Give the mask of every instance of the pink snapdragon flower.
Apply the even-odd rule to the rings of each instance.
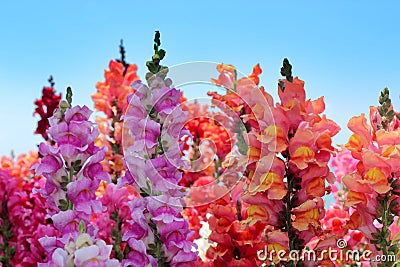
[[[154,105],[155,110],[158,112],[161,119],[165,119],[168,115],[172,113],[173,110],[177,107],[180,102],[180,91],[174,88],[166,87],[162,87],[161,89],[157,90],[155,90],[151,97],[152,98],[152,102]]]
[[[134,239],[130,239],[129,241],[129,245],[131,248],[130,252],[128,254],[128,258],[123,260],[122,262],[122,266],[124,267],[133,266],[142,267],[146,267],[150,266],[155,267],[157,266],[157,260],[152,256],[147,254],[146,247],[146,246],[143,241]]]
[[[126,165],[128,169],[125,176],[118,180],[119,187],[125,184],[133,185],[143,198],[131,200],[129,204],[131,215],[131,219],[127,221],[129,228],[124,234],[122,240],[127,242],[130,247],[128,258],[123,262],[123,266],[130,264],[137,266],[145,266],[165,262],[169,262],[171,266],[182,266],[189,265],[197,260],[197,255],[191,250],[196,246],[189,240],[193,233],[189,229],[188,222],[182,217],[184,189],[178,184],[182,177],[182,173],[179,169],[185,166],[182,159],[181,144],[182,137],[187,133],[184,128],[187,113],[183,111],[179,105],[180,99],[180,91],[171,87],[172,81],[155,75],[148,80],[149,86],[136,82],[135,95],[128,97],[129,105],[124,118],[127,135],[132,140],[125,140],[124,152]]]
[[[74,266],[78,267],[89,266],[94,266],[117,267],[121,264],[115,259],[110,259],[110,257],[112,246],[107,244],[102,240],[92,238],[89,234],[76,232],[64,236],[61,238],[53,238],[45,237],[39,240],[44,248],[45,246],[51,253],[51,259],[46,263],[39,263],[37,267],[63,267]]]
[[[47,233],[38,241],[47,252],[47,262],[38,266],[119,266],[119,260],[110,259],[112,245],[106,245],[105,241],[96,236],[98,231],[97,227],[92,221],[92,217],[105,211],[101,201],[96,197],[96,192],[102,180],[110,183],[110,176],[104,171],[100,162],[105,158],[104,148],[99,148],[93,144],[98,135],[97,127],[88,120],[92,112],[85,106],[77,106],[69,108],[57,110],[50,120],[49,134],[55,143],[55,147],[45,143],[40,144],[39,151],[43,157],[35,167],[37,175],[42,174],[46,179],[45,183],[38,191],[46,200],[49,206],[49,211],[57,233]]]
[[[128,241],[128,244],[131,239],[142,240],[145,244],[149,244],[154,243],[154,236],[153,229],[149,226],[148,221],[148,217],[146,211],[147,198],[139,198],[130,200],[129,205],[131,212],[131,219],[127,221],[127,228],[122,238],[123,241]]]

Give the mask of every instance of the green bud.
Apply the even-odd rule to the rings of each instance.
[[[64,110],[71,107],[69,103],[65,100],[61,100],[59,105],[61,109],[65,109]]]
[[[73,95],[71,87],[67,87],[67,90],[66,99],[70,105],[71,107],[72,103],[72,97]]]

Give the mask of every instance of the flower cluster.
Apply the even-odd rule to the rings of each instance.
[[[107,116],[97,116],[96,120],[98,127],[100,133],[96,141],[97,146],[107,146],[106,157],[102,163],[108,173],[110,173],[113,180],[115,183],[117,178],[123,175],[124,168],[123,164],[122,135],[123,120],[122,116],[128,107],[127,96],[133,93],[132,84],[140,79],[137,75],[137,66],[134,64],[129,64],[125,62],[125,50],[121,43],[120,49],[121,51],[121,60],[111,60],[109,63],[109,69],[104,72],[105,81],[96,83],[97,92],[92,95],[95,111],[102,112]]]
[[[398,178],[400,174],[400,115],[394,111],[389,96],[389,90],[385,88],[382,92],[379,100],[380,106],[370,108],[370,126],[364,114],[354,117],[349,121],[348,126],[353,133],[346,145],[352,156],[358,161],[356,171],[347,173],[342,179],[344,184],[348,190],[345,201],[345,206],[354,208],[347,226],[349,229],[361,231],[371,244],[376,255],[396,255],[398,251],[398,243],[392,241],[390,237],[390,228],[394,226],[396,218],[400,215],[400,197],[400,184]],[[394,261],[386,262],[384,266],[391,266]]]
[[[322,236],[321,220],[325,213],[322,197],[326,194],[325,180],[333,184],[334,178],[327,165],[334,150],[331,144],[331,137],[338,133],[340,129],[334,122],[321,115],[325,108],[323,98],[314,101],[306,100],[304,82],[291,76],[291,67],[286,59],[281,73],[287,78],[279,81],[278,95],[281,101],[274,106],[272,97],[262,88],[258,88],[258,80],[253,77],[262,72],[257,65],[249,78],[236,81],[232,73],[236,72],[229,66],[218,68],[221,73],[217,84],[223,84],[228,90],[227,95],[223,97],[217,97],[224,100],[230,106],[237,109],[248,131],[248,163],[247,172],[248,184],[242,200],[249,204],[247,221],[250,225],[259,224],[265,225],[260,228],[267,232],[260,234],[269,247],[280,246],[288,242],[287,250],[301,250],[314,237]],[[240,94],[240,99],[232,97],[227,101],[226,96],[236,93]],[[282,237],[282,240],[268,237],[276,235]]]
[[[335,202],[329,206],[323,219],[323,226],[326,234],[335,236],[347,240],[348,244],[348,249],[354,249],[366,240],[363,235],[359,230],[353,230],[343,227],[349,220],[353,209],[346,205],[346,199],[348,191],[347,187],[343,183],[342,179],[346,174],[352,173],[356,170],[358,161],[351,156],[351,152],[343,147],[332,159],[330,163],[336,178],[336,182],[331,186]]]
[[[0,201],[1,205],[0,210],[1,231],[0,236],[0,253],[2,257],[0,262],[7,266],[32,266],[43,260],[45,256],[44,250],[40,245],[38,240],[45,233],[50,233],[54,232],[54,227],[47,220],[47,212],[45,206],[45,201],[41,196],[32,193],[33,189],[39,187],[38,178],[34,177],[30,169],[37,161],[37,153],[31,152],[30,155],[20,154],[15,161],[11,158],[3,157],[0,160],[1,164],[0,177]]]
[[[11,176],[17,180],[18,187],[23,188],[24,184],[34,182],[35,178],[31,169],[31,168],[38,160],[38,155],[37,151],[30,151],[29,154],[22,154],[18,155],[15,159],[10,157],[2,156],[0,158],[0,168],[9,172]]]
[[[47,262],[39,266],[67,266],[73,262],[76,266],[83,266],[91,262],[101,262],[109,264],[119,263],[109,259],[112,245],[106,245],[104,241],[95,238],[97,228],[91,223],[92,215],[103,211],[102,203],[96,197],[96,192],[101,180],[111,182],[108,174],[104,172],[100,162],[105,156],[104,150],[95,146],[94,141],[98,134],[98,130],[89,119],[92,112],[85,106],[71,106],[72,91],[68,87],[67,101],[62,101],[59,108],[49,120],[50,126],[48,133],[56,146],[44,143],[40,144],[39,151],[43,158],[35,167],[37,175],[44,175],[45,183],[39,191],[41,195],[46,198],[49,213],[56,229],[55,235],[46,235],[38,240],[44,249],[45,248],[48,254]]]
[[[343,146],[332,159],[330,165],[334,172],[336,178],[336,182],[331,185],[332,191],[334,197],[336,202],[341,206],[345,207],[344,203],[346,196],[348,190],[343,183],[342,178],[346,175],[355,171],[357,167],[358,160],[352,157],[351,152],[345,148]]]
[[[211,231],[208,240],[211,244],[206,253],[206,258],[205,262],[209,262],[210,266],[261,266],[262,262],[258,257],[257,251],[264,249],[264,243],[260,234],[263,230],[263,225],[259,224],[247,224],[249,214],[253,214],[252,207],[242,201],[240,196],[243,192],[242,188],[244,184],[239,184],[230,195],[228,189],[223,186],[219,186],[219,191],[225,193],[210,205],[208,212],[209,216],[208,221],[209,227]]]
[[[230,123],[220,112],[210,111],[208,105],[202,105],[197,102],[186,103],[182,103],[182,108],[188,112],[187,123],[186,121],[185,127],[190,133],[190,138],[188,135],[185,146],[183,150],[186,151],[190,160],[190,169],[185,172],[181,181],[180,184],[187,187],[192,185],[199,178],[203,176],[216,176],[223,171],[221,168],[221,164],[224,160],[227,154],[232,150],[233,144],[235,141],[233,137],[233,131],[229,129]]]
[[[125,158],[129,170],[118,184],[129,184],[134,186],[142,197],[129,202],[132,219],[128,221],[130,230],[125,233],[121,240],[127,241],[130,248],[127,260],[133,266],[155,266],[156,262],[160,266],[188,266],[197,259],[197,255],[192,251],[194,244],[188,240],[191,235],[187,222],[182,216],[184,190],[178,184],[182,177],[182,173],[179,169],[184,166],[181,150],[182,142],[180,142],[184,135],[183,127],[186,115],[179,106],[180,100],[180,91],[171,87],[172,81],[164,77],[169,69],[158,65],[160,60],[155,60],[156,57],[161,60],[165,54],[165,50],[159,50],[160,41],[158,32],[155,39],[155,57],[147,64],[150,72],[146,75],[148,86],[139,82],[133,86],[136,92],[129,97],[129,106],[124,118],[125,124],[131,139],[124,140]]]
[[[48,119],[53,116],[54,111],[58,108],[59,103],[61,99],[61,93],[57,95],[55,92],[53,79],[51,75],[49,79],[50,87],[43,87],[41,99],[37,99],[34,103],[36,106],[34,113],[34,115],[39,115],[40,117],[35,133],[36,134],[40,134],[46,141],[50,139],[49,138],[47,132],[48,126],[49,128],[49,123]]]
[[[119,187],[112,183],[106,185],[104,189],[101,193],[100,200],[102,204],[107,209],[102,212],[93,216],[92,220],[98,228],[97,236],[103,240],[108,244],[112,244],[113,246],[112,257],[121,261],[127,258],[128,253],[130,252],[128,244],[126,240],[122,240],[123,235],[129,231],[131,226],[132,216],[130,209],[129,202],[138,197],[138,195],[132,186]]]

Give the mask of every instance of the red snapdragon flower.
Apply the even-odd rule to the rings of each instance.
[[[49,123],[48,119],[53,116],[54,111],[58,108],[61,97],[61,93],[57,95],[54,88],[54,84],[51,77],[49,80],[51,85],[50,87],[43,87],[42,94],[42,98],[35,100],[34,104],[36,105],[35,112],[34,110],[34,115],[39,115],[40,117],[37,127],[34,134],[40,134],[46,141],[49,140],[48,134],[46,132],[49,127]]]

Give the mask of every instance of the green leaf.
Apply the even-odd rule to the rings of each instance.
[[[283,81],[279,81],[278,85],[281,91],[284,92],[285,90],[285,83]]]
[[[388,239],[389,235],[389,231],[385,231],[384,236],[383,234],[383,239],[386,239],[384,240]]]
[[[400,240],[400,233],[397,233],[393,238],[392,242],[395,243],[395,242],[399,242]]]
[[[79,224],[79,225],[78,229],[80,233],[85,233],[86,231],[86,229],[84,221],[81,220]]]
[[[399,250],[399,246],[395,244],[396,245],[391,245],[389,248],[389,252],[391,252],[395,254],[397,254]]]
[[[73,166],[76,167],[81,165],[82,161],[80,160],[76,160],[75,162],[74,160]]]
[[[60,205],[58,207],[61,211],[65,211],[68,210],[68,202],[64,199],[60,199],[62,200],[59,200]]]
[[[377,232],[371,234],[372,237],[376,239],[378,239],[382,236],[381,235],[380,229],[377,229]]]
[[[394,110],[389,110],[386,115],[387,118],[390,123],[394,117],[395,113],[394,114]]]
[[[68,210],[68,205],[59,205],[58,207],[61,211],[65,211]]]
[[[153,62],[158,63],[160,62],[160,58],[159,54],[156,54],[152,56],[152,58]]]
[[[159,52],[159,59],[161,60],[165,57],[166,53],[167,52],[163,49],[160,49]]]
[[[153,62],[152,61],[148,61],[147,60],[146,65],[150,72],[153,72],[154,68],[155,67]]]

